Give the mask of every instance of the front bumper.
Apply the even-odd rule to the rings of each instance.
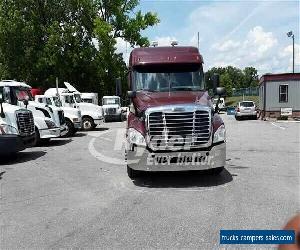
[[[103,117],[99,119],[94,119],[94,124],[96,125],[100,125],[104,123],[104,118]]]
[[[150,152],[147,148],[134,146],[129,146],[126,151],[127,159],[127,165],[131,168],[135,170],[146,171],[179,171],[202,170],[211,169],[215,168],[224,167],[226,162],[226,145],[223,141],[223,143],[207,148],[196,151],[174,152]]]
[[[116,119],[120,118],[120,114],[121,116],[120,112],[119,114],[105,114],[105,119]]]
[[[73,122],[74,128],[77,129],[81,129],[82,127],[82,122]]]
[[[33,133],[33,135],[26,137],[22,137],[18,135],[1,135],[0,138],[0,155],[5,155],[18,152],[24,150],[28,144],[29,147],[32,143],[33,143],[35,135]]]
[[[65,136],[66,135],[68,131],[67,130],[67,126],[65,125],[61,125],[60,128],[60,136]]]
[[[246,116],[244,117],[249,116],[256,116],[257,115],[257,111],[252,111],[250,112],[237,112],[236,111],[235,116],[239,117]]]
[[[54,138],[60,137],[61,135],[61,131],[59,127],[55,128],[49,129],[41,129],[39,130],[40,136],[41,139]]]

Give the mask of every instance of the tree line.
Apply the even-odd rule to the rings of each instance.
[[[160,22],[156,13],[149,12],[143,13],[138,10],[139,0],[133,0],[36,0],[0,0],[0,79],[13,79],[26,82],[35,87],[47,88],[54,87],[56,76],[60,81],[60,86],[64,80],[71,83],[78,89],[84,91],[97,92],[101,95],[113,94],[115,90],[115,78],[121,78],[123,91],[127,88],[126,64],[123,59],[122,54],[116,52],[116,39],[122,39],[127,42],[129,46],[149,46],[149,39],[141,35],[141,31]],[[241,88],[257,85],[258,79],[257,70],[249,66],[243,70],[230,66],[226,67],[213,68],[207,71],[205,76],[208,88],[212,88],[211,76],[215,73],[219,73],[221,77],[221,85],[225,87],[229,96],[232,92],[232,88]]]
[[[67,81],[73,84],[80,90],[98,92],[102,95],[114,93],[115,87],[115,78],[120,77],[125,88],[126,76],[126,65],[122,58],[122,54],[116,53],[116,39],[121,38],[128,42],[129,46],[149,46],[149,40],[141,35],[141,31],[160,22],[157,15],[151,12],[143,13],[138,9],[139,0],[46,0],[0,0],[0,78],[26,81],[34,87],[46,88],[55,86],[55,78],[59,77],[60,83]]]
[[[212,76],[216,73],[220,75],[220,82],[221,86],[225,87],[227,96],[231,96],[234,88],[237,89],[243,88],[254,87],[258,86],[259,79],[258,78],[258,74],[257,70],[253,67],[245,67],[244,69],[240,69],[232,66],[229,66],[225,67],[214,67],[209,70],[205,73],[205,81],[208,89],[212,89],[213,87]]]

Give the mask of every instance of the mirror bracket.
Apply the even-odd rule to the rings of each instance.
[[[127,94],[128,97],[131,98],[135,98],[136,96],[136,91],[128,91]]]

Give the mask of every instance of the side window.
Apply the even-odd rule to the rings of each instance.
[[[284,84],[286,85],[279,85],[279,102],[288,102],[288,85]]]

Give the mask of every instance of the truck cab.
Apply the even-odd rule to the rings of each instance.
[[[88,131],[93,129],[98,125],[102,124],[104,119],[103,114],[102,107],[90,103],[86,103],[82,102],[81,96],[81,92],[70,92],[70,90],[66,88],[49,88],[45,93],[46,96],[53,96],[58,94],[63,107],[66,107],[77,108],[80,110],[82,118],[82,129]]]
[[[0,156],[3,156],[11,154],[16,153],[23,150],[28,146],[32,145],[35,139],[35,129],[33,116],[31,111],[24,108],[19,107],[6,102],[3,93],[3,87],[0,87]]]
[[[129,86],[128,96],[131,100],[126,129],[126,147],[125,151],[127,163],[127,172],[129,177],[133,178],[141,171],[181,171],[208,170],[212,173],[219,174],[224,168],[226,159],[225,128],[224,122],[213,107],[212,100],[205,88],[203,68],[203,60],[197,48],[191,47],[150,47],[146,48],[136,48],[131,52],[129,62]],[[216,86],[215,91],[220,98],[225,89],[218,87],[218,76],[214,81]]]
[[[79,109],[70,107],[63,107],[61,102],[59,98],[56,96],[37,95],[36,94],[35,99],[36,102],[45,104],[52,108],[54,110],[58,110],[62,112],[63,114],[63,121],[66,125],[66,129],[65,133],[65,137],[72,136],[80,129],[81,129],[82,123],[81,116],[81,112]]]
[[[105,121],[111,120],[115,120],[122,121],[122,113],[120,97],[116,96],[103,96],[102,101],[102,106],[104,114]]]
[[[53,138],[60,137],[62,132],[64,128],[59,126],[55,121],[55,115],[53,110],[44,104],[36,103],[33,98],[30,91],[31,87],[23,82],[19,82],[11,80],[4,80],[0,82],[0,88],[2,88],[4,102],[12,105],[17,106],[28,109],[32,112],[34,118],[35,130],[35,140],[33,144],[36,145],[42,140],[47,141]]]

